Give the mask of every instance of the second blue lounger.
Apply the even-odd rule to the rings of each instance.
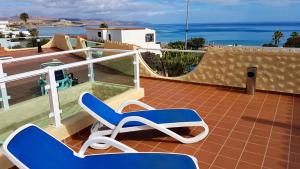
[[[156,129],[178,140],[183,143],[194,143],[199,141],[206,137],[208,133],[209,129],[207,125],[203,120],[198,114],[197,112],[191,109],[163,109],[157,110],[150,106],[143,103],[139,101],[128,101],[123,103],[117,111],[115,111],[103,102],[91,94],[89,93],[83,93],[79,99],[79,103],[81,107],[85,110],[99,122],[94,124],[91,130],[92,134],[91,134],[90,138],[100,136],[106,135],[110,135],[114,140],[118,133],[127,132],[150,129]],[[205,129],[198,135],[194,137],[188,138],[183,137],[172,131],[168,128],[187,127],[191,127],[194,126],[199,126]],[[121,112],[126,106],[134,104],[147,109],[147,110],[124,113]],[[106,148],[109,146],[102,144],[95,144],[91,146],[97,149]],[[108,130],[99,130],[103,125],[111,129]]]

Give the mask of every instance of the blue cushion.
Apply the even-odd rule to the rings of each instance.
[[[33,126],[28,128],[27,128],[15,136],[8,145],[8,150],[20,161],[31,169],[38,168],[50,169],[51,168],[66,168],[70,166],[75,166],[79,165],[78,159],[73,155],[73,151],[50,136],[46,133],[40,130],[39,128]]]
[[[197,122],[202,121],[202,120],[196,112],[190,109],[162,109],[160,110],[153,110],[141,111],[131,112],[123,114],[123,118],[131,116],[139,116],[149,120],[158,124],[170,123],[187,122]],[[125,124],[125,128],[126,127],[145,125],[139,122],[129,122]]]
[[[87,93],[83,95],[82,99],[82,103],[87,107],[90,109],[99,116],[114,125],[118,125],[121,120],[126,117],[133,116],[137,116],[145,118],[158,124],[170,123],[185,122],[195,122],[202,121],[202,120],[198,114],[194,110],[188,109],[167,109],[155,110],[139,111],[120,114],[116,112],[111,108],[103,102],[91,94]],[[144,124],[137,122],[130,122],[124,125],[124,127],[128,127],[139,126],[144,125]]]
[[[31,169],[131,169],[135,168],[140,169],[197,169],[192,159],[186,155],[154,153],[124,153],[110,154],[94,155],[83,158],[79,158],[73,155],[73,152],[67,147],[35,126],[31,126],[18,133],[11,141],[8,145],[8,150],[21,162]]]
[[[117,113],[111,108],[103,102],[91,94],[89,93],[87,93],[83,95],[81,100],[83,104],[99,116],[104,119],[110,123],[115,125],[119,123],[122,118],[122,115]]]
[[[100,168],[103,169],[196,169],[194,162],[189,156],[177,154],[173,154],[151,153],[128,153],[126,154],[115,154],[99,155],[91,156],[86,158],[85,165],[86,169]]]

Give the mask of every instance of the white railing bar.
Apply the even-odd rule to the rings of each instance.
[[[0,61],[1,60],[13,59],[13,57],[0,57]]]
[[[52,69],[55,71],[59,70],[72,68],[90,64],[93,63],[101,62],[111,60],[128,56],[137,54],[136,53],[136,51],[130,51],[132,52],[123,53],[105,57],[101,58],[94,59],[88,60],[72,63],[67,64],[53,67]],[[32,71],[17,74],[13,75],[5,76],[7,77],[0,78],[0,83],[5,83],[17,80],[25,79],[25,78],[37,76],[48,72],[48,70],[46,69],[40,69]]]
[[[173,49],[162,49],[148,48],[138,48],[138,50],[147,51],[165,51],[174,52],[178,52],[193,53],[206,53],[206,51],[200,50],[187,50]]]
[[[75,67],[77,67],[90,64],[93,63],[101,62],[111,60],[120,58],[132,55],[135,55],[136,53],[136,51],[132,51],[130,52],[129,52],[113,55],[100,58],[88,60],[72,63],[67,64],[53,67],[53,68],[55,71],[58,70],[67,69]]]
[[[91,48],[83,48],[85,49],[80,49],[64,51],[49,53],[42,54],[29,56],[22,57],[18,58],[10,59],[2,61],[0,62],[3,64],[15,62],[19,62],[24,61],[37,59],[42,58],[54,56],[68,54],[82,52],[87,51]]]
[[[118,52],[129,52],[134,50],[130,50],[118,49],[112,49],[98,48],[92,48],[89,50],[94,51],[103,51]]]
[[[17,74],[11,75],[1,78],[0,79],[0,83],[5,83],[9,82],[23,79],[36,76],[49,72],[48,71],[47,69],[39,69],[37,70],[31,71]]]
[[[52,36],[39,36],[35,37],[31,36],[25,36],[27,37],[22,37],[8,38],[4,38],[2,39],[8,40],[21,39],[26,39],[26,40],[30,39],[41,38],[52,38]]]
[[[88,51],[88,50],[95,51],[106,51],[119,52],[123,52],[134,51],[132,50],[123,50],[113,49],[93,48],[88,48],[90,47],[82,49],[77,49],[73,50],[63,51],[48,53],[36,55],[22,57],[18,58],[10,59],[2,61],[0,60],[1,63],[3,64],[15,62],[19,62],[24,61],[37,59],[42,58],[55,56],[60,55],[76,53]]]

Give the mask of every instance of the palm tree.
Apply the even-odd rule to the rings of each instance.
[[[99,27],[102,28],[108,28],[108,24],[104,22],[102,23],[101,23]]]
[[[29,17],[28,13],[24,13],[26,12],[22,13],[21,13],[19,17],[23,22],[24,20],[25,25],[26,24],[28,19],[29,19]]]
[[[278,46],[280,42],[280,40],[283,36],[283,33],[280,31],[276,31],[275,33],[274,31],[273,38],[274,45]]]
[[[9,33],[8,36],[9,38],[13,38],[14,33],[13,35],[13,33]]]
[[[37,28],[30,28],[32,29],[28,29],[28,30],[31,35],[31,36],[36,37],[39,35],[39,32]]]
[[[292,32],[291,35],[292,38],[298,37],[299,35],[299,33],[297,32]]]

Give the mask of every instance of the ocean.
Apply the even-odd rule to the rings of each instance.
[[[265,43],[270,43],[272,40],[272,36],[275,31],[280,31],[284,33],[284,36],[281,41],[282,45],[290,35],[291,33],[295,31],[300,33],[300,22],[279,22],[277,23],[209,23],[189,24],[189,32],[188,37],[190,38],[201,37],[205,38],[207,44],[230,45],[235,44],[249,46],[260,46]],[[156,30],[157,34],[157,42],[167,43],[172,41],[185,40],[185,24],[140,24],[138,25],[126,25],[126,27],[145,27],[150,28]],[[40,35],[45,36],[51,36],[56,33],[72,34],[74,35],[81,34],[85,34],[85,27],[40,27],[39,29]],[[90,27],[98,27],[96,26],[87,26]],[[123,25],[118,27],[124,27]]]

